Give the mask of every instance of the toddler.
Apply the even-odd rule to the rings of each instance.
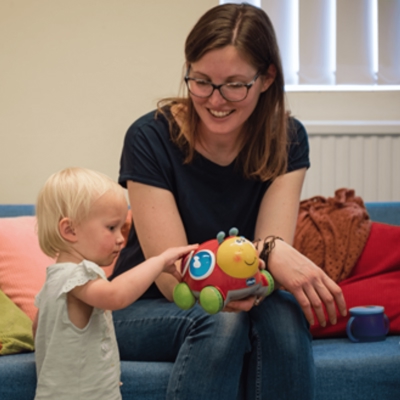
[[[139,298],[162,272],[167,272],[181,279],[174,263],[186,254],[195,249],[197,245],[171,248],[122,274],[110,282],[100,267],[110,265],[119,254],[124,241],[121,230],[126,220],[128,208],[124,191],[119,185],[103,174],[82,168],[69,168],[52,175],[45,184],[39,195],[36,207],[40,248],[49,256],[56,257],[56,263],[47,268],[46,282],[34,301],[39,310],[34,324],[37,379],[36,400],[47,399],[62,399],[108,400],[121,399],[120,388],[120,360],[114,330],[111,311],[124,308]]]

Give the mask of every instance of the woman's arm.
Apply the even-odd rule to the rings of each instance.
[[[127,185],[134,224],[145,257],[148,258],[156,255],[168,248],[186,245],[187,241],[185,230],[172,193],[167,190],[131,181],[128,181]],[[161,292],[169,301],[173,301],[173,290],[178,281],[169,274],[163,273],[157,278],[155,282]]]
[[[293,243],[297,220],[301,191],[305,176],[306,168],[288,173],[277,178],[270,186],[263,197],[258,214],[254,238],[256,240],[260,239],[259,247],[267,236],[274,235],[283,238],[285,242],[291,245]],[[240,311],[238,310],[248,311],[254,306],[255,296],[243,300],[231,302],[226,309],[228,311]],[[274,279],[278,281],[278,276],[273,274]],[[280,241],[276,240],[276,247],[278,247]],[[276,287],[279,285],[276,281]]]
[[[336,323],[336,304],[341,314],[346,315],[346,304],[340,287],[333,281],[315,264],[292,247],[296,227],[301,191],[305,175],[305,168],[288,173],[277,178],[271,185],[264,196],[260,208],[256,226],[255,238],[263,239],[270,235],[280,236],[284,241],[276,240],[276,245],[269,257],[267,268],[276,280],[295,296],[303,310],[310,324],[314,324],[313,309],[322,327],[326,325],[324,310],[325,306],[330,322]]]
[[[257,219],[255,231],[255,239],[264,239],[266,236],[273,235],[283,238],[286,243],[292,245],[296,227],[302,187],[304,181],[306,170],[304,168],[280,176],[273,182],[266,192],[261,203]]]

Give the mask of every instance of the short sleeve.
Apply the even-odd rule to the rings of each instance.
[[[60,292],[58,296],[69,292],[77,286],[81,286],[87,283],[88,281],[98,279],[98,278],[107,279],[103,270],[99,266],[92,262],[84,260],[73,269],[65,284],[62,287]]]
[[[287,171],[289,172],[303,168],[310,168],[309,150],[308,136],[305,128],[302,123],[296,119],[292,118],[289,121],[289,145],[288,162],[288,166]]]
[[[35,297],[34,301],[34,305],[36,308],[40,308],[41,297],[42,289]]]
[[[120,166],[119,183],[126,188],[128,179],[129,180],[169,190],[173,187],[174,180],[171,163],[180,158],[176,153],[176,149],[171,143],[168,124],[163,116],[155,116],[155,111],[142,117],[133,124],[131,126],[126,133],[120,161]]]

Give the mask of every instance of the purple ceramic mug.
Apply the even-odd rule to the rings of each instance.
[[[384,307],[380,306],[361,306],[355,307],[349,309],[351,316],[347,324],[346,329],[347,334],[350,340],[354,342],[369,342],[382,341],[386,339],[386,336],[389,330],[389,319],[384,313]]]

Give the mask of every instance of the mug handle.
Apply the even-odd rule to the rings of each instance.
[[[386,314],[384,314],[384,318],[386,331],[385,334],[387,334],[389,332],[390,324],[389,320]]]
[[[349,320],[346,326],[346,332],[350,340],[354,342],[359,342],[359,339],[355,338],[352,333],[351,330],[351,326],[355,318],[353,315]]]

